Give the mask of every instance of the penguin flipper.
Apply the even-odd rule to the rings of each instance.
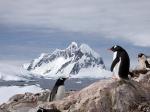
[[[119,61],[119,57],[116,57],[112,63],[110,71],[111,70],[112,72],[115,66]]]
[[[54,87],[51,92],[50,95],[49,101],[53,101],[57,92],[57,89],[59,89]]]
[[[150,65],[146,59],[145,63],[147,68],[150,68]]]

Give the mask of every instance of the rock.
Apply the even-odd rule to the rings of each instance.
[[[133,77],[137,78],[141,75],[139,74],[146,74],[150,71],[146,69],[136,69],[131,71],[130,70],[130,75]]]
[[[48,96],[50,93],[50,91],[49,90],[45,90],[45,91],[39,93],[33,94],[33,93],[17,94],[11,97],[7,103],[2,103],[4,104],[0,105],[0,112],[36,112],[38,109],[38,105],[44,103],[42,102],[47,102]],[[71,94],[75,93],[75,91],[69,91],[71,92],[66,92],[65,96],[67,97],[68,96]],[[52,109],[51,111],[53,112]]]
[[[0,107],[3,111],[2,112],[4,111],[5,112],[5,111],[8,112],[6,111],[11,112],[26,112],[32,108],[36,107],[37,105],[37,98],[34,94],[30,93],[27,93],[23,94],[18,94],[10,98],[9,102],[6,104],[1,105]]]
[[[15,95],[10,98],[9,97],[9,102],[12,102],[17,101],[15,102],[19,101],[19,100],[24,98],[25,94],[17,94]]]
[[[50,91],[46,90],[47,91],[44,91],[40,93],[35,94],[36,97],[37,95],[37,100],[43,102],[47,101],[48,97],[49,97]]]
[[[19,94],[17,94],[11,97],[8,102],[1,105],[0,108],[0,112],[3,111],[1,112],[6,112],[4,111],[9,112],[28,112],[30,109],[35,108],[39,105],[37,104],[41,104],[38,102],[45,102],[47,99],[49,92],[50,91],[46,91],[39,93],[35,94],[31,93]]]
[[[46,93],[40,93],[34,94],[30,93],[26,93],[24,97],[19,96],[11,98],[10,103],[1,105],[0,108],[0,112],[38,112],[36,111],[40,108],[39,107],[49,110],[57,110],[63,112],[149,112],[150,110],[150,80],[150,74],[148,71],[147,73],[139,76],[138,81],[137,79],[133,79],[129,81],[118,81],[111,79],[107,79],[101,80],[92,84],[89,86],[81,90],[76,92],[72,92],[71,94],[67,93],[66,95],[70,95],[61,100],[52,102],[46,102]],[[15,99],[19,99],[18,101],[16,100],[12,100],[13,98]]]
[[[140,74],[138,78],[134,79],[141,84],[141,85],[150,90],[150,71],[149,71],[145,74]]]

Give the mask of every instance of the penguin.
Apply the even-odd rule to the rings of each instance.
[[[150,63],[149,63],[147,58],[145,54],[141,53],[139,53],[138,56],[138,60],[140,69],[145,69],[150,70]]]
[[[65,82],[67,78],[63,77],[62,77],[58,78],[58,79],[55,84],[50,94],[49,101],[60,100],[63,98],[64,98],[65,94],[65,89],[64,82]]]
[[[113,51],[113,62],[112,62],[110,70],[112,71],[114,76],[118,79],[130,80],[129,79],[128,75],[129,73],[130,63],[130,59],[128,54],[125,49],[124,49],[120,46],[116,45],[109,49],[109,50]]]

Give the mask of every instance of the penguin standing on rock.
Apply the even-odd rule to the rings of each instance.
[[[65,90],[64,83],[67,78],[63,77],[59,77],[61,78],[58,78],[50,94],[48,98],[48,101],[61,100],[63,97],[64,99],[65,94]],[[36,111],[38,112],[61,112],[61,111],[54,108],[52,109],[44,109],[46,108],[39,107],[40,108]]]
[[[64,83],[67,78],[63,77],[60,77],[56,82],[50,94],[49,101],[60,100],[63,98],[64,98],[65,94],[65,90]]]
[[[114,78],[127,80],[129,79],[128,74],[129,74],[130,60],[128,54],[125,49],[124,49],[120,46],[116,45],[109,49],[109,50],[113,51],[114,54],[113,55],[113,61],[111,65],[111,71],[112,71],[114,76],[116,77]]]
[[[140,69],[145,69],[150,70],[150,63],[149,63],[147,58],[143,53],[139,53],[138,56],[138,60]]]

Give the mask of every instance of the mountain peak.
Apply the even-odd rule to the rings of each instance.
[[[93,56],[97,58],[101,56],[93,50],[89,45],[85,44],[81,44],[80,48],[81,52],[90,54],[95,55]]]
[[[25,68],[33,74],[35,74],[53,77],[59,74],[60,76],[64,75],[67,76],[72,74],[74,75],[79,74],[79,72],[83,70],[87,70],[90,68],[91,68],[95,67],[99,69],[95,69],[97,70],[106,68],[105,67],[101,56],[86,44],[81,44],[78,48],[78,44],[76,42],[72,42],[67,48],[63,50],[59,49],[56,49],[53,53],[49,54],[42,53],[40,57],[35,59],[26,67]]]
[[[67,49],[66,47],[67,50],[71,52],[71,54],[75,53],[78,49],[78,46],[76,42],[72,42],[68,47]]]
[[[78,46],[79,45],[75,42],[71,42],[71,43],[68,48],[71,48],[69,47],[73,48],[77,48]]]

